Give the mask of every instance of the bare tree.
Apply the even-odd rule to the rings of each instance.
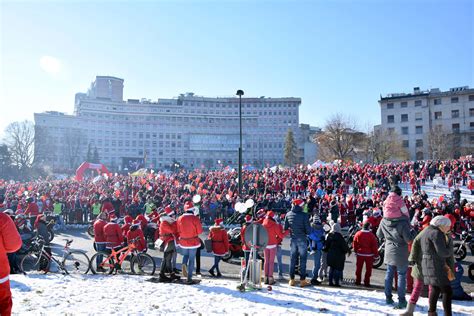
[[[80,153],[81,149],[82,135],[80,129],[68,129],[64,135],[64,145],[70,169],[76,168],[78,164],[81,156]]]
[[[33,122],[24,120],[26,121],[20,122],[15,122],[11,123],[6,127],[5,132],[5,141],[10,151],[12,163],[21,171],[31,167],[33,162],[34,152],[35,133],[34,126]]]
[[[459,146],[459,142],[456,142],[455,135],[445,130],[442,125],[438,125],[430,129],[428,137],[430,154],[431,154],[431,159],[443,160],[452,158],[455,152],[459,151]]]
[[[383,164],[391,160],[407,160],[409,157],[409,153],[403,146],[398,134],[394,131],[389,130],[385,129],[379,129],[371,132],[368,137],[370,151],[373,155],[374,162],[379,164]]]
[[[318,145],[321,158],[325,160],[335,160],[333,159],[348,160],[353,159],[358,147],[363,145],[364,134],[357,130],[357,125],[354,120],[341,114],[336,114],[326,121],[325,127],[322,132],[315,136],[315,141]]]

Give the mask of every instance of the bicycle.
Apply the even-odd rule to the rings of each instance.
[[[25,274],[36,272],[41,272],[48,273],[51,261],[55,262],[60,270],[65,274],[87,274],[89,270],[89,258],[85,252],[74,250],[70,250],[70,245],[72,244],[73,240],[64,239],[65,243],[63,255],[59,260],[45,250],[44,240],[41,238],[37,238],[32,243],[32,245],[30,249],[21,261],[20,266],[21,271]]]
[[[156,268],[156,264],[153,258],[149,255],[138,251],[135,243],[139,240],[136,238],[131,240],[129,244],[118,250],[112,249],[110,253],[102,251],[100,251],[93,255],[90,261],[90,268],[93,274],[115,274],[119,271],[124,271],[122,266],[125,260],[130,262],[131,273],[141,275],[154,275]]]

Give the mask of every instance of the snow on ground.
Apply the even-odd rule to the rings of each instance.
[[[439,182],[441,185],[438,184],[434,190],[434,185],[432,181],[427,181],[425,185],[422,186],[422,190],[424,190],[428,195],[430,199],[434,198],[438,198],[444,194],[449,198],[451,197],[451,192],[453,191],[453,187],[449,192],[447,184],[442,186],[442,181],[440,177]],[[469,191],[466,186],[460,186],[461,192],[461,200],[466,199],[470,202],[474,202],[474,195],[471,195]],[[403,195],[411,195],[411,189],[408,183],[406,187],[404,183],[399,183],[400,188],[403,190]]]
[[[382,292],[322,287],[311,287],[305,288],[289,287],[286,283],[274,286],[272,292],[266,290],[241,293],[235,289],[238,284],[236,280],[204,279],[201,284],[193,286],[145,282],[146,277],[124,275],[106,276],[87,275],[83,276],[65,276],[56,274],[46,275],[11,275],[11,282],[14,305],[13,315],[92,315],[188,315],[192,314],[213,315],[368,315],[397,315],[401,312],[385,305],[385,298]],[[474,308],[472,302],[454,302],[453,311],[455,315],[474,315]],[[415,315],[427,314],[427,298],[421,298]],[[438,308],[439,315],[443,314],[440,302]]]

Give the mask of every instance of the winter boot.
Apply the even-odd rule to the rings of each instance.
[[[315,278],[312,278],[311,280],[311,284],[314,285],[319,285],[322,283]]]
[[[174,273],[171,273],[170,277],[172,281],[173,280],[178,280],[181,278],[179,276]]]
[[[300,280],[300,287],[302,288],[307,286],[311,284],[308,280],[304,279],[305,280]]]
[[[264,284],[268,284],[267,285],[269,284],[269,279],[270,278],[266,277],[264,279]]]
[[[170,277],[169,277],[164,274],[160,274],[159,277],[159,282],[170,282],[172,281]]]
[[[183,264],[182,267],[182,271],[183,277],[187,278],[188,277],[188,273],[186,264]]]
[[[216,273],[215,275],[214,270],[212,270],[212,269],[208,271],[209,273],[212,277],[216,277]]]
[[[407,310],[403,313],[399,315],[401,316],[413,316],[414,310],[415,312],[416,304],[409,303],[407,307]]]
[[[270,285],[274,285],[276,283],[273,277],[268,277],[268,284]]]
[[[217,275],[216,273],[217,278],[221,278],[222,276],[223,275],[219,272],[217,272]]]
[[[394,303],[393,299],[391,297],[387,297],[386,300],[386,304],[389,305],[393,305]]]
[[[436,311],[432,312],[428,312],[428,316],[437,316],[438,315]]]
[[[396,309],[405,309],[407,306],[407,301],[400,301],[393,307]]]
[[[296,281],[294,279],[290,279],[289,282],[289,286],[295,286],[296,285]]]

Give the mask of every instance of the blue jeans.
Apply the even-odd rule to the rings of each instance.
[[[106,251],[106,243],[96,243],[97,252],[102,251]],[[96,258],[96,264],[98,268],[103,261],[103,255],[98,255]]]
[[[295,278],[295,269],[296,263],[299,256],[299,260],[300,266],[299,265],[300,274],[300,279],[303,280],[306,278],[306,272],[307,250],[307,243],[306,239],[291,239],[290,250],[290,255],[291,259],[290,264],[290,278],[293,279]]]
[[[329,284],[332,285],[330,284],[340,285],[340,281],[342,278],[342,272],[341,270],[337,270],[332,267],[329,267]]]
[[[192,280],[192,275],[194,270],[196,251],[197,253],[197,248],[189,249],[181,248],[181,254],[183,255],[183,259],[182,264],[187,266],[187,271],[188,273],[187,280],[190,281]]]
[[[212,271],[216,270],[218,274],[220,274],[219,263],[221,259],[221,257],[219,256],[214,256],[214,264],[211,268],[210,270]]]
[[[314,264],[312,272],[312,279],[316,279],[318,278],[319,270],[321,266],[321,261],[322,251],[320,250],[315,250],[314,254],[313,255],[313,262]]]
[[[278,245],[277,247],[277,251],[276,255],[278,271],[279,275],[281,275],[283,274],[283,270],[282,253],[282,249],[281,245]]]
[[[385,292],[386,298],[392,298],[392,287],[395,270],[398,274],[398,290],[397,288],[399,302],[406,302],[405,296],[406,292],[406,280],[407,266],[398,267],[391,265],[387,265],[385,280]]]

